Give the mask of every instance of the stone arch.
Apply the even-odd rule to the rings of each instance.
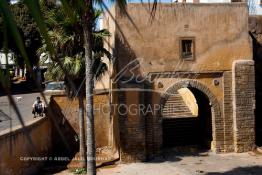
[[[220,106],[218,101],[216,98],[206,85],[203,84],[196,80],[184,80],[177,82],[172,86],[166,90],[166,91],[162,96],[160,102],[161,107],[160,114],[157,116],[160,116],[160,120],[162,123],[162,110],[169,96],[174,93],[181,88],[195,88],[204,93],[208,98],[211,106],[212,120],[212,129],[213,143],[211,149],[216,152],[221,152],[223,149],[224,134],[223,129],[223,119],[221,113]]]

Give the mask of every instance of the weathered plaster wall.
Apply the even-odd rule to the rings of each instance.
[[[248,31],[248,13],[246,3],[236,3],[232,4],[158,4],[153,21],[150,20],[150,10],[147,5],[135,4],[128,4],[127,9],[129,17],[121,15],[118,9],[113,8],[111,12],[115,19],[115,21],[109,18],[110,14],[106,14],[106,25],[112,34],[112,40],[108,42],[107,47],[112,47],[112,52],[116,58],[115,73],[119,75],[119,80],[127,81],[125,85],[114,86],[117,88],[130,88],[129,91],[137,91],[134,85],[144,83],[144,87],[147,91],[140,92],[139,98],[144,100],[139,102],[135,94],[128,96],[127,93],[115,94],[126,104],[134,103],[150,105],[161,104],[164,94],[171,89],[187,86],[186,82],[191,82],[193,86],[207,95],[212,106],[212,121],[213,141],[211,149],[217,152],[231,152],[236,150],[236,141],[233,134],[233,99],[237,97],[232,95],[232,91],[233,84],[238,83],[238,79],[234,78],[232,74],[232,63],[238,60],[252,60],[253,56],[252,49],[252,43]],[[161,114],[148,114],[141,122],[145,122],[145,129],[136,121],[124,119],[126,128],[120,128],[120,132],[136,130],[142,130],[136,139],[131,132],[127,132],[120,137],[120,144],[122,139],[133,144],[144,145],[143,134],[145,134],[145,150],[140,149],[142,155],[146,154],[147,158],[153,154],[157,154],[161,150],[162,144],[162,125]],[[194,60],[188,61],[180,59],[180,41],[181,37],[193,37],[195,44],[195,53]],[[251,140],[246,140],[250,143],[243,146],[245,151],[253,149],[248,145],[253,144]],[[246,120],[245,116],[239,114],[234,120]],[[125,149],[125,154],[132,154],[134,149]],[[250,77],[254,76],[251,71],[247,73]],[[113,102],[120,103],[122,101],[113,99]],[[133,158],[142,160],[141,155]],[[138,118],[142,116],[137,115],[130,118]],[[255,133],[249,132],[251,138]],[[139,81],[144,77],[148,78],[143,81]],[[250,115],[250,122],[254,116]],[[253,97],[247,96],[246,100]],[[246,108],[250,105],[247,101]],[[249,129],[253,130],[250,123]],[[243,137],[243,143],[247,137]]]
[[[15,128],[10,132],[7,130],[5,133],[3,132],[0,133],[0,174],[7,175],[22,175],[26,174],[28,175],[37,173],[39,168],[44,164],[46,160],[39,161],[37,160],[27,160],[34,157],[44,158],[48,157],[52,147],[51,142],[51,125],[49,119],[45,117],[27,124],[26,126],[27,132],[33,144],[30,143],[25,131],[21,127]]]
[[[95,127],[95,132],[97,160],[97,165],[100,165],[102,163],[109,162],[118,158],[118,152],[117,147],[115,141],[115,136],[113,133],[114,124],[114,120],[110,117],[110,113],[109,94],[107,92],[94,95],[94,105]],[[77,159],[79,156],[79,142],[77,138],[79,133],[78,110],[78,100],[71,100],[64,96],[54,96],[51,101],[51,106],[58,124],[59,128],[63,134],[65,138],[66,143],[69,145],[72,156],[76,158],[67,166],[73,168],[77,168],[79,162]],[[63,150],[66,151],[66,147],[58,132],[54,128],[54,134],[53,139],[54,144],[59,146],[60,150],[62,144],[65,149]]]
[[[179,71],[216,71],[231,70],[232,61],[240,59],[252,59],[252,45],[248,33],[248,13],[246,4],[241,3],[235,4],[158,4],[154,20],[150,21],[149,7],[147,5],[135,4],[128,4],[127,9],[131,19],[121,16],[120,12],[116,11],[115,17],[117,22],[117,26],[115,30],[109,27],[111,33],[115,34],[115,55],[118,60],[118,70],[123,69],[127,64],[136,59],[139,66],[133,71],[138,74],[144,74],[148,72]],[[195,61],[183,61],[180,59],[179,46],[179,41],[180,37],[195,37]]]

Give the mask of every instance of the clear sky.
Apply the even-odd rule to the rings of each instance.
[[[16,1],[18,0],[12,0],[9,2],[14,3],[18,2]]]

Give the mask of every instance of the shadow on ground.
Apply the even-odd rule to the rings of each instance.
[[[262,173],[262,167],[260,166],[251,166],[249,167],[240,167],[233,169],[229,171],[223,172],[214,172],[208,173],[205,175],[222,175],[220,174],[227,175],[261,175]]]
[[[34,92],[38,92],[38,91],[35,84],[33,83],[35,82],[23,80],[12,80],[11,85],[11,89],[12,95],[25,94],[31,93]],[[3,86],[2,88],[0,84],[0,97],[7,95],[4,93]]]
[[[148,161],[151,163],[159,163],[168,161],[169,162],[174,162],[181,161],[182,159],[182,157],[190,156],[193,157],[204,157],[208,156],[208,155],[210,151],[206,149],[203,149],[198,146],[183,146],[181,147],[167,148],[163,149],[162,153],[153,158]]]
[[[68,169],[68,165],[76,155],[79,150],[79,141],[77,138],[78,136],[74,129],[71,125],[69,121],[65,118],[61,108],[60,107],[55,101],[51,99],[49,106],[53,106],[48,110],[48,116],[50,117],[52,124],[52,142],[53,148],[52,146],[52,151],[49,156],[50,160],[46,162],[45,163],[44,167],[40,170],[38,174],[41,175],[49,175],[58,173]]]

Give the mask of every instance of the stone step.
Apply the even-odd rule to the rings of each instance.
[[[190,110],[186,105],[182,97],[177,92],[173,94],[173,95],[168,98],[163,109],[163,113],[162,113],[164,118],[187,118],[192,117],[192,114]]]

